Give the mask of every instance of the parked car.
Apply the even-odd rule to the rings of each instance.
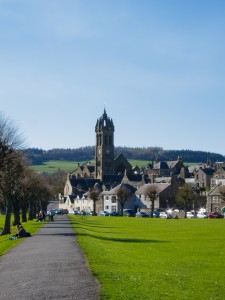
[[[135,215],[134,211],[131,209],[124,209],[123,212],[123,216],[132,217],[136,216]]]
[[[153,217],[155,218],[159,218],[160,216],[160,212],[156,211],[153,212]],[[148,214],[151,215],[151,212]]]
[[[208,218],[224,218],[223,214],[222,214],[218,212],[212,212],[208,214]]]
[[[109,216],[109,213],[106,211],[100,211],[99,216]]]
[[[118,215],[120,214],[115,211],[112,212],[108,214],[111,216],[120,216]]]
[[[189,218],[194,218],[195,216],[193,213],[188,211],[186,214],[186,217]]]
[[[207,218],[207,214],[204,212],[199,211],[198,213],[197,211],[197,218]]]
[[[139,212],[138,212],[134,215],[137,217],[149,217],[149,215],[145,212],[141,211]]]
[[[167,214],[164,212],[160,212],[159,217],[162,218],[167,218]]]

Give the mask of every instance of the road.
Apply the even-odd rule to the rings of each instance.
[[[72,299],[87,300],[99,300],[99,284],[93,277],[86,263],[85,258],[79,246],[76,242],[76,237],[67,216],[63,215],[57,217],[54,222],[50,222],[44,225],[36,234],[31,237],[27,238],[21,243],[4,255],[0,257],[0,300],[20,300],[61,299],[68,300]]]

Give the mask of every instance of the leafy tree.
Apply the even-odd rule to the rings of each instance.
[[[153,184],[148,184],[147,188],[146,189],[146,195],[148,196],[149,200],[151,203],[151,207],[150,214],[151,218],[153,218],[155,203],[156,199],[158,198],[157,185]]]
[[[178,191],[176,197],[176,202],[178,205],[182,205],[184,207],[185,217],[186,219],[186,213],[188,208],[194,203],[195,199],[195,194],[192,188],[188,184],[184,184]]]

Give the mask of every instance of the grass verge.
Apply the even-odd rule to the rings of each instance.
[[[3,235],[5,236],[0,236],[0,256],[4,254],[19,243],[23,241],[23,238],[19,239],[11,240],[8,239],[9,236],[7,235]],[[31,233],[31,235],[37,232],[37,230],[45,223],[41,222],[35,222],[35,220],[31,221],[29,221],[25,223],[22,223],[22,224],[26,230],[27,231]],[[4,215],[0,215],[0,232],[3,227],[5,218],[5,216]],[[11,233],[10,237],[11,236],[17,233],[17,229],[16,226],[12,226]]]
[[[224,299],[225,289],[224,261],[225,247],[224,237],[225,233],[225,220],[193,219],[180,219],[176,220],[114,217],[89,217],[85,219],[77,216],[70,216],[72,225],[76,233],[78,242],[84,251],[92,271],[101,284],[101,299],[201,299]]]

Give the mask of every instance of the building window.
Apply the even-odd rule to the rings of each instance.
[[[116,203],[116,196],[112,196],[111,198],[111,202],[114,203]]]
[[[111,209],[111,210],[116,212],[117,207],[116,206],[112,206]]]

